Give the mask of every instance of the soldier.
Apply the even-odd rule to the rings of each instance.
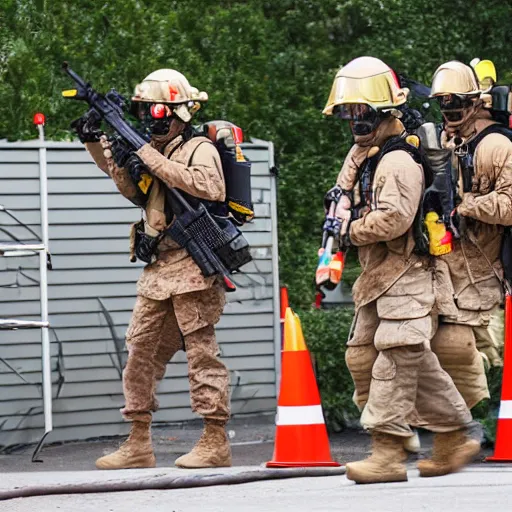
[[[341,69],[336,76],[324,113],[348,120],[355,140],[338,178],[337,185],[327,196],[337,201],[336,215],[341,222],[340,236],[343,243],[358,247],[362,272],[353,289],[356,312],[354,329],[346,354],[346,361],[356,386],[355,399],[363,409],[361,420],[363,426],[371,431],[373,444],[371,456],[366,460],[347,464],[347,477],[359,483],[389,482],[407,480],[405,461],[404,439],[414,436],[409,424],[414,423],[435,432],[438,446],[431,459],[418,463],[421,476],[434,476],[456,471],[479,451],[479,444],[466,436],[466,425],[472,420],[469,411],[448,374],[442,370],[437,358],[430,349],[430,343],[436,331],[437,323],[436,296],[440,291],[434,287],[433,270],[429,258],[415,253],[415,232],[421,219],[418,212],[424,189],[429,183],[429,177],[425,176],[418,149],[403,137],[404,131],[398,107],[406,102],[408,90],[400,88],[391,69],[380,60],[370,57],[362,57],[352,61]],[[357,180],[360,187],[351,186]]]
[[[489,99],[478,80],[474,70],[461,62],[451,61],[440,66],[434,74],[431,95],[438,100],[444,119],[444,131],[441,138],[444,147],[455,152],[457,162],[459,202],[454,214],[455,221],[460,224],[461,239],[455,242],[453,252],[440,257],[440,263],[448,266],[456,308],[454,313],[445,315],[436,335],[432,341],[432,348],[436,353],[443,367],[450,374],[470,409],[489,395],[482,359],[477,349],[475,333],[488,335],[487,328],[502,299],[500,252],[505,226],[512,225],[512,133],[492,118],[487,103]],[[499,364],[499,355],[493,350],[493,364]],[[486,345],[494,348],[488,339]]]
[[[132,252],[148,264],[144,269],[137,285],[137,299],[126,336],[128,359],[123,374],[125,405],[121,412],[125,419],[132,422],[130,435],[116,452],[98,459],[95,465],[100,469],[155,467],[151,435],[152,413],[158,409],[158,402],[154,396],[156,384],[164,376],[167,363],[179,349],[186,349],[192,409],[203,417],[204,429],[202,436],[191,452],[177,459],[175,465],[185,468],[218,467],[231,466],[231,452],[225,429],[229,416],[229,376],[225,365],[219,358],[214,326],[218,322],[225,303],[224,291],[213,276],[206,279],[186,251],[162,232],[174,218],[171,202],[166,193],[167,186],[182,190],[192,204],[200,200],[216,202],[225,200],[225,185],[220,157],[214,145],[205,137],[195,137],[190,123],[193,115],[207,99],[207,94],[192,87],[182,73],[169,69],[161,69],[149,75],[136,88],[132,103],[135,113],[151,136],[151,141],[135,154],[150,172],[136,184],[130,174],[120,163],[127,160],[126,150],[119,143],[112,146],[97,126],[91,125],[87,118],[78,119],[73,126],[100,169],[109,175],[126,198],[143,207],[145,219],[132,228]]]

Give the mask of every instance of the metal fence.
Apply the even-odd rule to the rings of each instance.
[[[54,269],[49,274],[49,301],[52,366],[54,432],[49,440],[69,440],[124,433],[127,428],[118,412],[123,405],[121,373],[125,358],[124,337],[135,298],[135,284],[142,266],[128,262],[129,225],[140,218],[140,212],[119,194],[113,183],[94,164],[80,143],[47,142],[49,226],[49,237]],[[255,258],[236,279],[239,289],[231,296],[217,330],[222,356],[231,371],[233,415],[273,412],[275,408],[276,384],[279,368],[279,324],[275,179],[271,172],[273,165],[272,144],[257,140],[242,147],[252,163],[253,200],[255,204],[256,220],[244,228]],[[0,331],[0,446],[37,441],[42,433],[41,368],[41,345],[39,331]],[[0,142],[0,205],[13,212],[19,220],[40,234],[38,141],[19,143]],[[38,256],[28,257],[0,258],[0,317],[39,319]],[[155,415],[155,422],[177,422],[195,418],[189,405],[186,356],[180,351],[170,364],[159,390],[161,408]],[[33,241],[35,237],[4,212],[0,211],[1,240]]]

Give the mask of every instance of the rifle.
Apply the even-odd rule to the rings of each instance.
[[[234,232],[231,226],[220,226],[201,204],[197,210],[192,207],[179,191],[169,187],[167,189],[180,213],[169,233],[172,237],[179,237],[179,242],[187,251],[206,277],[213,275],[219,275],[227,292],[236,291],[236,286],[229,277],[230,271],[234,271],[236,267],[247,262],[250,257],[247,243],[242,244],[243,237],[239,231]],[[131,149],[133,154],[149,141],[124,118],[124,108],[127,102],[114,88],[104,95],[98,92],[69,67],[68,62],[63,62],[63,69],[74,81],[79,86],[75,89],[62,91],[63,97],[87,102],[90,108],[87,114],[90,118],[98,121],[103,119]],[[195,230],[198,226],[208,231],[208,236]],[[139,166],[143,166],[137,156],[132,154],[130,158],[136,160]],[[144,165],[145,172],[150,171]]]

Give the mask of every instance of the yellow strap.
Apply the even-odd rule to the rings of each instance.
[[[241,149],[239,145],[236,145],[236,161],[239,162],[245,162],[246,160]]]
[[[149,188],[153,180],[153,179],[150,175],[146,174],[142,174],[141,176],[141,180],[138,182],[138,186],[141,191],[145,194],[147,194]]]
[[[245,215],[254,215],[254,213],[252,210],[232,201],[229,201],[228,204],[229,207],[234,210]]]

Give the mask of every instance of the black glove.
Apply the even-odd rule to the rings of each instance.
[[[114,136],[111,140],[111,148],[113,160],[119,168],[123,168],[127,169],[132,179],[135,183],[139,182],[143,173],[149,174],[147,167],[142,162],[128,143],[118,136]]]
[[[142,174],[150,174],[148,169],[144,163],[140,160],[138,156],[134,154],[131,154],[126,162],[125,167],[128,171],[131,177],[137,184],[141,179]]]
[[[327,233],[330,236],[336,236],[340,233],[341,223],[336,217],[326,216],[323,226],[323,231]]]
[[[330,206],[332,202],[337,203],[343,193],[342,188],[338,185],[336,185],[336,186],[332,188],[325,194],[324,199],[324,207],[326,211],[329,210]]]
[[[70,126],[77,134],[82,143],[86,143],[99,142],[100,138],[103,134],[101,127],[101,118],[94,110],[89,110],[86,114],[72,122]]]
[[[125,168],[129,160],[133,153],[133,149],[120,137],[115,135],[110,139],[111,145],[112,157],[118,168]]]

